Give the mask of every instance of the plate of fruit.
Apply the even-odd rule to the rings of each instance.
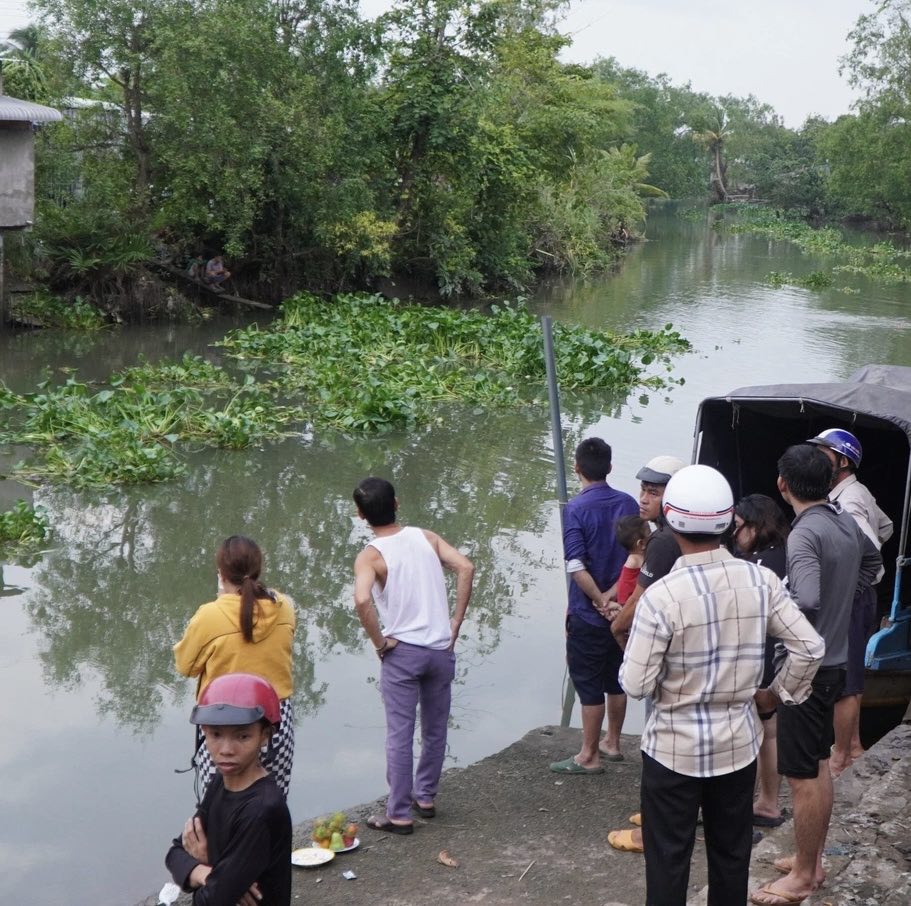
[[[313,847],[332,851],[337,854],[354,850],[359,846],[359,840],[357,836],[358,828],[357,823],[349,822],[343,813],[339,812],[329,817],[318,820],[314,826],[311,836]]]

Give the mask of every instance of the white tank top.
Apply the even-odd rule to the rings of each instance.
[[[435,649],[445,649],[450,645],[451,633],[447,591],[440,561],[423,531],[416,527],[403,527],[397,534],[375,538],[369,543],[382,554],[387,568],[387,576],[384,588],[375,583],[371,592],[379,614],[383,634],[409,644]]]

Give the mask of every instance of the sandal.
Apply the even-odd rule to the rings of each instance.
[[[376,830],[384,831],[392,834],[401,835],[413,835],[414,829],[412,824],[397,824],[386,818],[382,818],[375,816],[369,816],[366,822],[367,827]]]
[[[429,806],[422,806],[417,800],[413,800],[412,805],[412,809],[422,818],[427,819],[434,818],[436,814],[435,806],[432,804]]]
[[[633,831],[628,829],[623,830],[618,830],[609,832],[608,837],[608,841],[611,847],[622,852],[643,853],[644,847],[633,840]]]
[[[801,903],[808,898],[809,894],[803,896],[775,889],[773,881],[755,891],[750,896],[750,902],[759,906],[788,906]]]
[[[564,760],[556,762],[550,764],[550,771],[562,774],[589,775],[603,774],[605,771],[604,767],[600,765],[590,768],[579,765],[574,756]]]

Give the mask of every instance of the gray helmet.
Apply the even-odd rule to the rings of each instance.
[[[682,460],[669,455],[659,455],[648,461],[635,475],[638,480],[652,484],[665,485],[669,482],[672,476],[686,465]]]

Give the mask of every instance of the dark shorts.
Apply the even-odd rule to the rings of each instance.
[[[829,758],[834,739],[834,706],[841,694],[844,684],[845,669],[840,668],[821,668],[812,682],[812,694],[806,701],[799,705],[782,705],[777,708],[778,722],[777,751],[778,763],[778,773],[789,778],[802,779],[817,778],[819,769],[819,762]]]
[[[609,626],[601,627],[589,623],[570,613],[566,621],[567,636],[566,640],[567,662],[569,674],[582,705],[600,705],[604,703],[604,695],[624,694],[619,682],[618,675],[624,654],[616,641]]]
[[[875,588],[867,587],[856,595],[853,603],[849,631],[845,686],[841,697],[860,694],[863,692],[865,671],[864,662],[867,642],[875,622],[877,602]]]

